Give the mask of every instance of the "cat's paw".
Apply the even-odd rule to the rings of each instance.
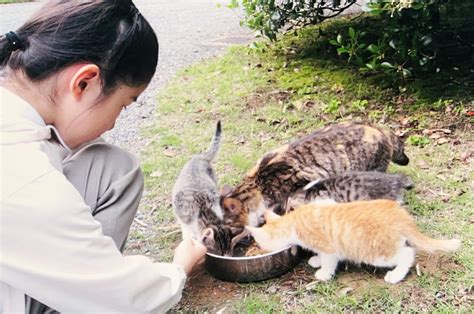
[[[315,274],[315,278],[318,280],[323,281],[327,281],[331,279],[333,275],[333,274],[325,272],[320,269]]]
[[[392,284],[396,284],[400,282],[405,277],[400,276],[400,275],[393,271],[388,271],[385,276],[384,278],[385,282]]]
[[[319,255],[314,255],[316,256],[312,256],[308,261],[308,263],[311,267],[316,268],[320,268],[321,266],[321,259]]]

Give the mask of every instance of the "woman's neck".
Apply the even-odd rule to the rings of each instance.
[[[49,78],[45,82],[37,83],[33,83],[22,74],[16,73],[8,76],[0,81],[0,85],[21,98],[32,106],[40,115],[46,124],[53,124],[55,113],[53,104],[50,96],[51,92],[51,86]]]

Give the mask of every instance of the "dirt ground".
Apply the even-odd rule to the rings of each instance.
[[[293,269],[279,277],[258,283],[240,283],[223,281],[212,276],[204,270],[202,265],[195,268],[187,281],[181,301],[173,310],[187,310],[192,309],[202,311],[229,313],[236,312],[232,305],[239,300],[244,300],[250,291],[260,290],[269,295],[276,294],[281,297],[287,306],[287,310],[296,309],[295,299],[298,294],[298,303],[311,302],[300,298],[310,299],[315,296],[311,294],[301,294],[301,290],[310,291],[317,285],[327,285],[314,280],[314,270],[306,264],[310,254],[305,254],[303,260]],[[366,265],[359,266],[345,263],[341,263],[336,274],[338,289],[337,293],[342,296],[349,294],[355,297],[361,297],[361,291],[366,291],[374,283],[384,285],[383,278],[387,270]],[[420,310],[428,307],[430,302],[417,285],[411,285],[415,278],[423,275],[428,276],[435,273],[441,268],[456,270],[463,269],[448,256],[439,254],[432,255],[424,254],[418,254],[416,263],[405,281],[404,293],[408,295],[407,304],[418,303]],[[472,287],[459,286],[458,298],[452,302],[465,302],[468,297],[472,297]],[[440,292],[434,296],[442,297],[444,293]],[[441,280],[449,280],[448,275]],[[392,288],[393,292],[397,293],[396,288]],[[434,298],[431,302],[435,302]]]

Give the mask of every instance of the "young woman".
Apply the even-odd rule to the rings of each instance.
[[[188,241],[180,243],[175,252],[173,263],[154,263],[144,256],[122,256],[124,245],[143,190],[143,179],[137,160],[127,153],[101,140],[100,135],[112,128],[121,109],[132,103],[144,90],[154,74],[157,62],[158,46],[156,34],[130,0],[49,1],[28,21],[16,31],[0,36],[0,106],[1,179],[0,240],[0,313],[89,312],[164,312],[180,299],[187,272],[204,256],[205,248],[196,242]]]

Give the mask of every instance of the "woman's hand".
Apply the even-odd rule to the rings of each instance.
[[[174,264],[177,264],[182,266],[187,274],[189,274],[194,266],[203,258],[207,250],[206,247],[199,243],[193,239],[185,239],[179,244],[175,250],[173,261]]]

